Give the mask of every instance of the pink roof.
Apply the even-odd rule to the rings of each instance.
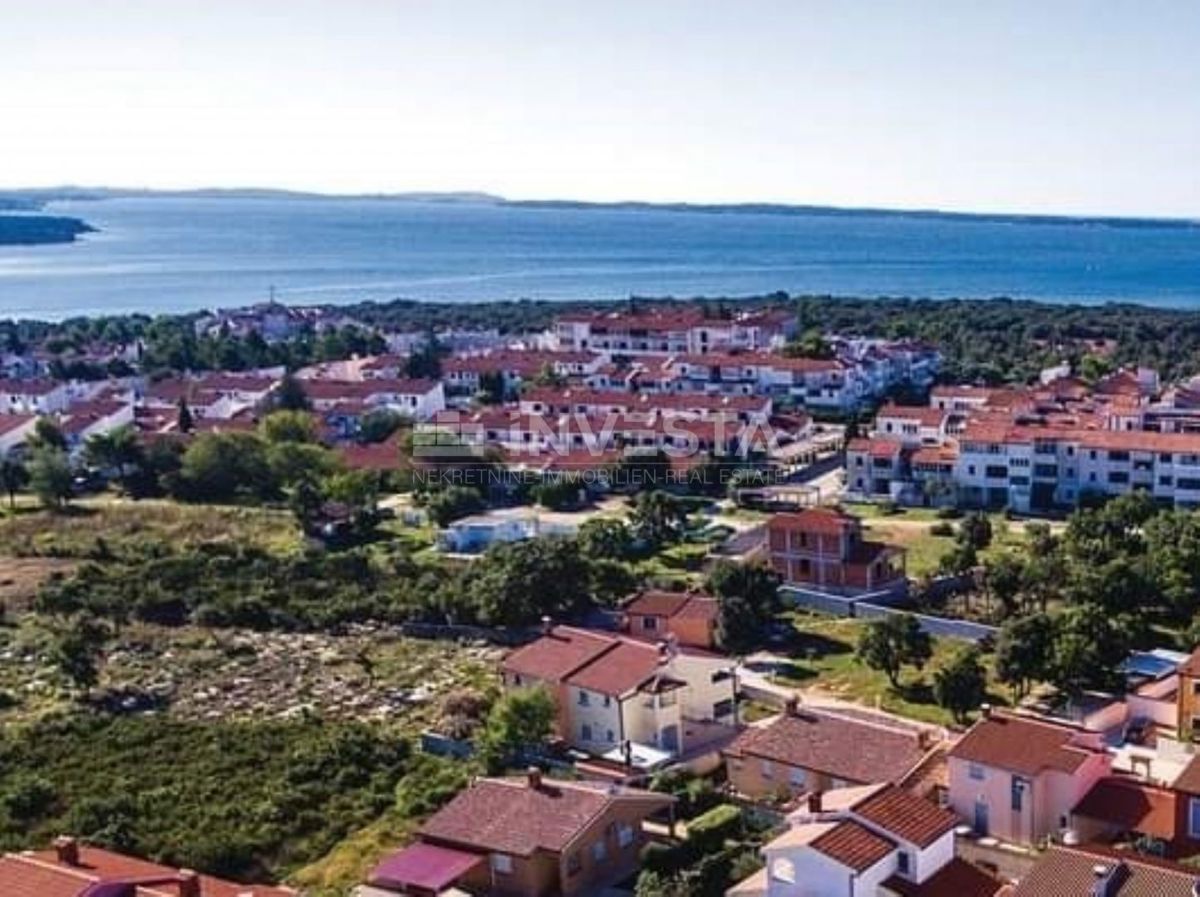
[[[485,857],[478,854],[418,842],[392,855],[376,866],[369,876],[369,884],[378,887],[399,890],[418,888],[440,893],[483,862]]]
[[[0,414],[0,436],[17,430],[31,423],[36,420],[37,415],[29,414]]]
[[[31,396],[42,396],[47,395],[60,388],[62,384],[51,380],[41,379],[20,380],[10,379],[0,379],[0,393]]]

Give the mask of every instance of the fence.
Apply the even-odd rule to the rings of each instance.
[[[866,619],[876,619],[893,614],[910,612],[899,605],[907,596],[902,592],[889,592],[865,594],[856,596],[841,596],[787,585],[780,590],[785,601],[789,601],[796,606],[836,616]],[[923,629],[931,635],[958,638],[977,642],[985,639],[994,638],[998,630],[994,627],[970,621],[945,618],[922,614],[914,614]]]

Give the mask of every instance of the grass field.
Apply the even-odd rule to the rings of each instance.
[[[797,612],[791,618],[798,637],[796,646],[790,651],[792,666],[777,676],[779,683],[803,689],[813,689],[830,696],[871,706],[918,720],[944,725],[953,723],[952,715],[934,702],[931,689],[933,672],[966,643],[952,639],[934,639],[934,656],[922,672],[907,668],[901,672],[901,689],[893,690],[884,673],[869,668],[858,659],[854,650],[867,623],[860,620]],[[988,700],[994,705],[1007,704],[1006,689],[994,680],[990,656],[984,657],[989,676]]]

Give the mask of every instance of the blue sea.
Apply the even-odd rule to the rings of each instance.
[[[1200,308],[1200,228],[1148,223],[1126,226],[1079,222],[1033,223],[1012,219],[685,211],[654,209],[524,207],[504,204],[289,198],[141,198],[51,203],[46,212],[80,217],[100,230],[75,244],[37,247],[0,247],[0,316],[54,319],[83,314],[183,311],[254,303],[271,295],[295,304],[336,303],[402,298],[451,301],[605,299],[645,296],[740,296],[778,291],[859,296],[1008,297],[1093,303],[1117,301]]]

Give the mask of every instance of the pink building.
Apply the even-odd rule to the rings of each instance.
[[[1020,844],[1036,844],[1068,827],[1072,810],[1097,781],[1111,773],[1111,756],[1105,751],[1101,734],[1032,717],[988,712],[963,737],[948,754],[950,806],[979,833]]]

